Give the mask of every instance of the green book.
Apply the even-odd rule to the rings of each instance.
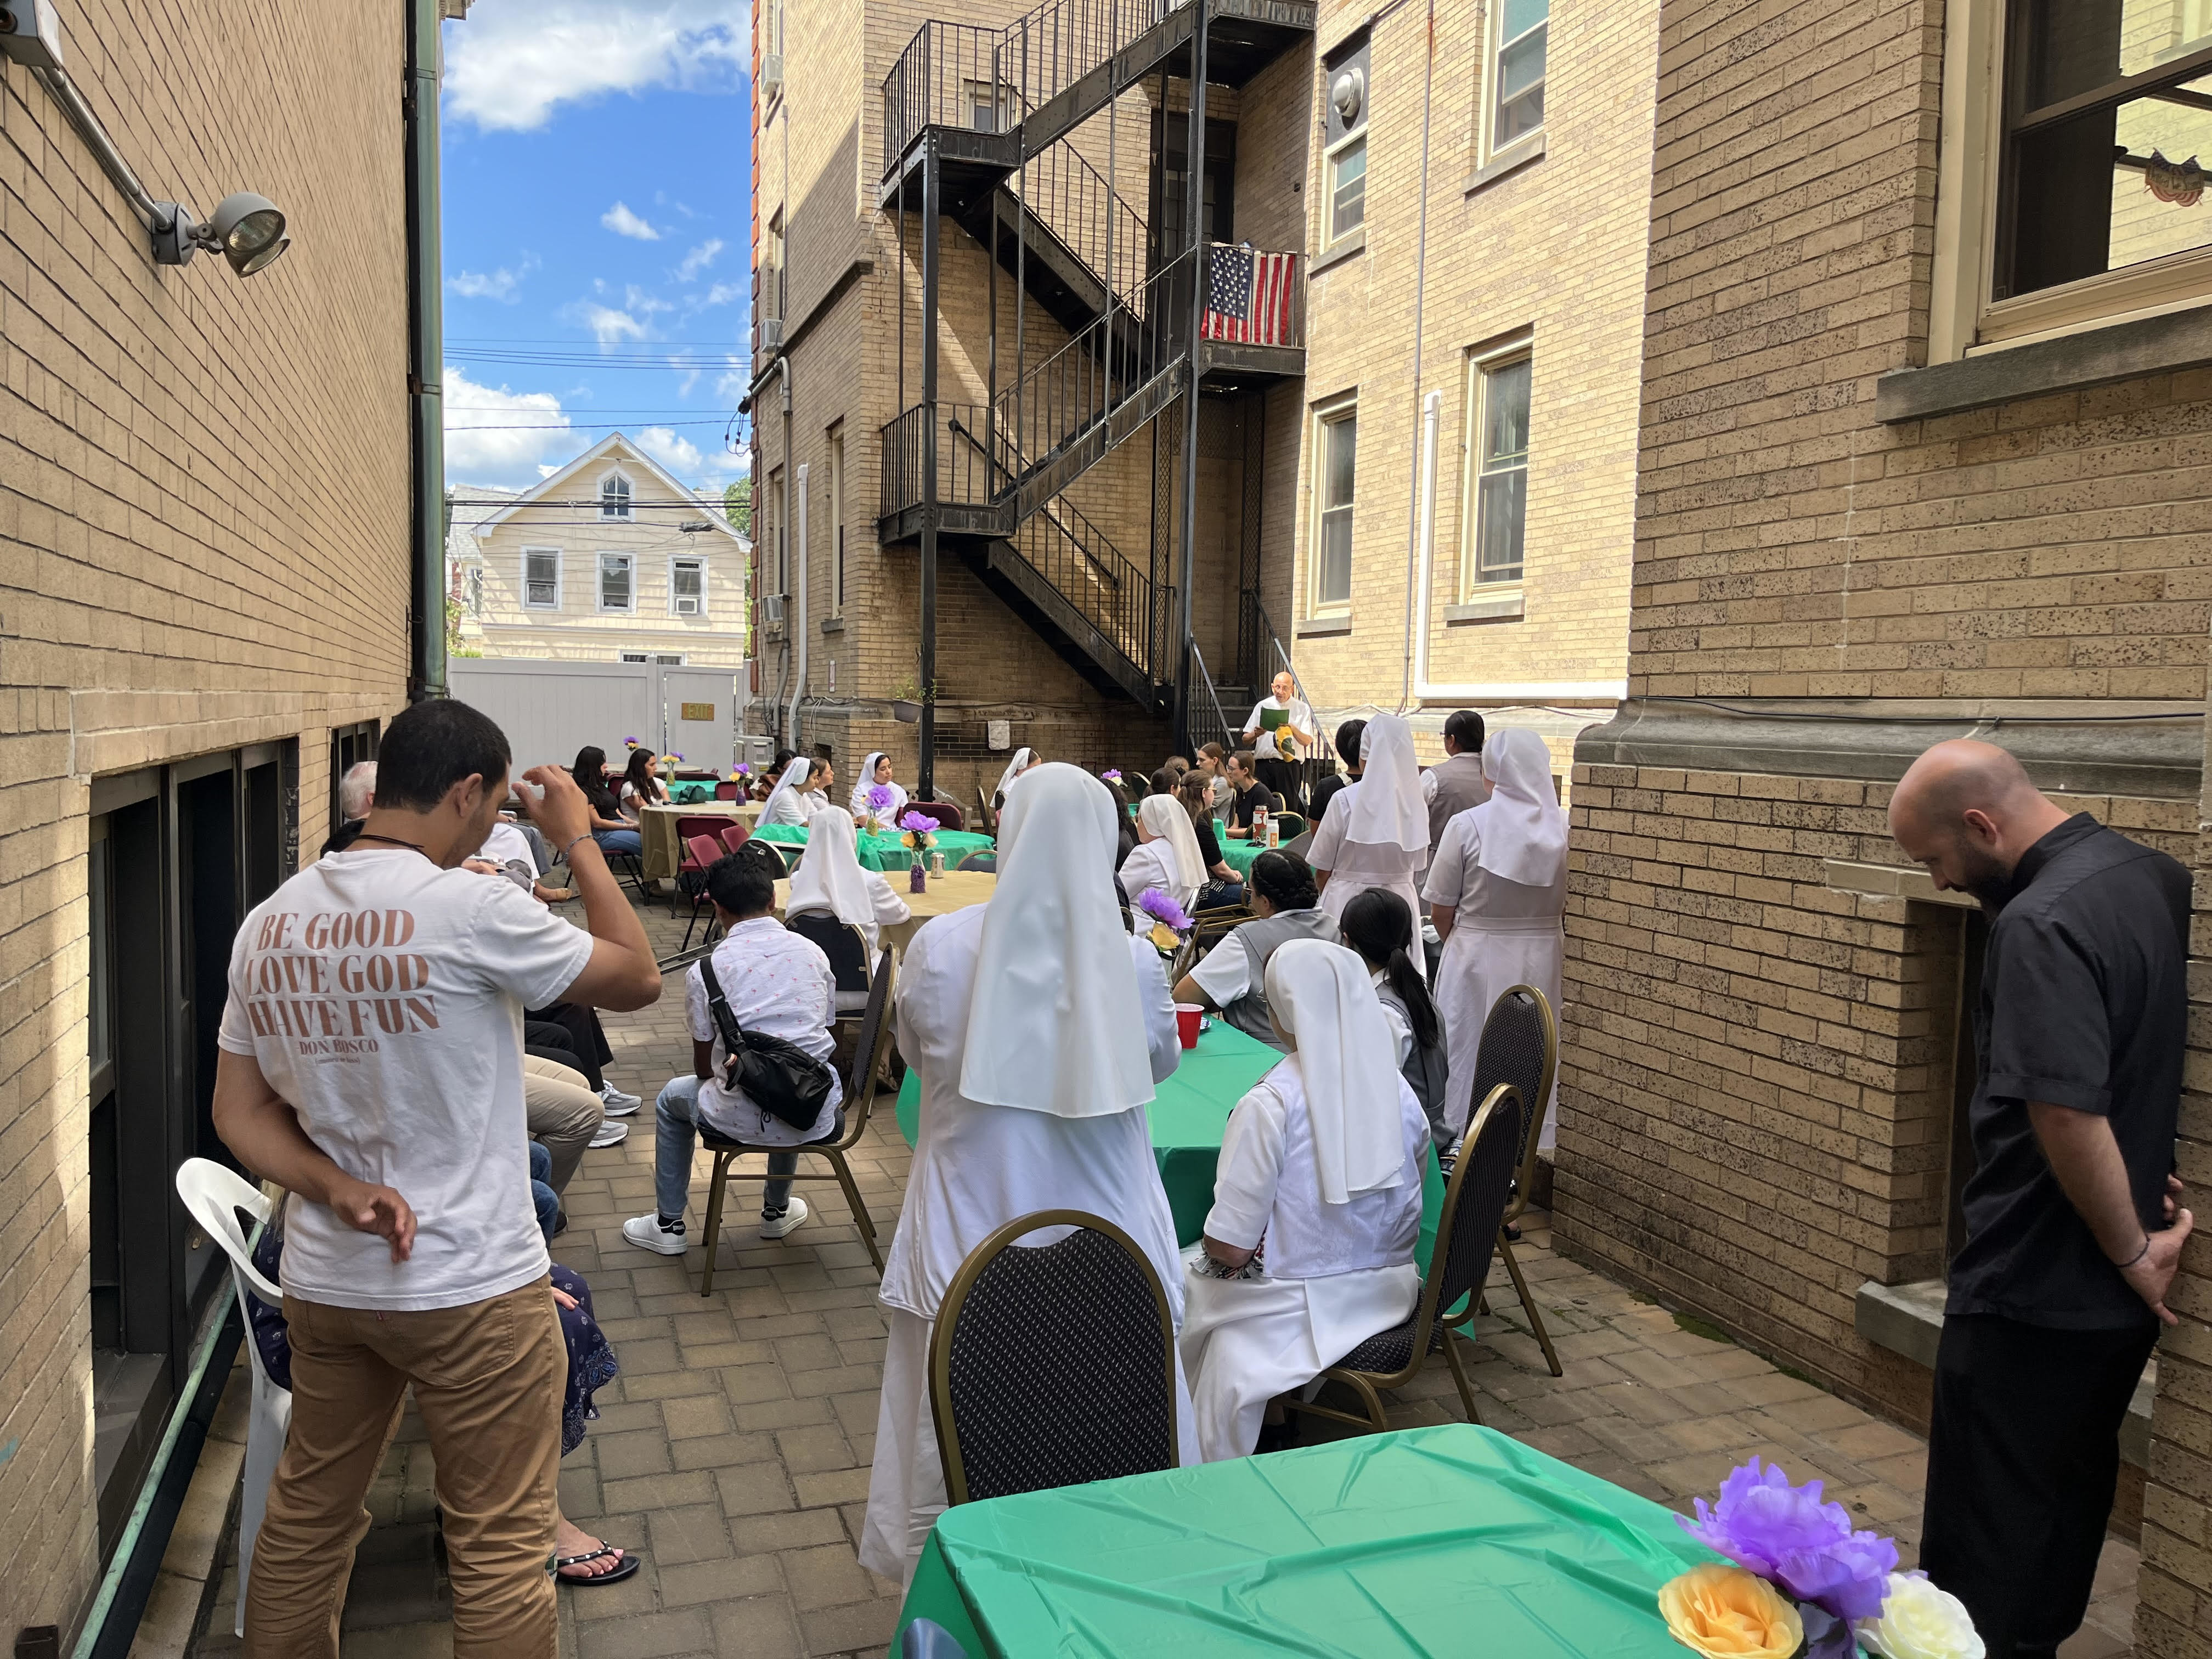
[[[1261,726],[1263,730],[1273,732],[1284,728],[1290,721],[1287,708],[1264,708],[1261,710]]]

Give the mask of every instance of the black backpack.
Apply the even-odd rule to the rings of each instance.
[[[835,1078],[830,1067],[788,1041],[768,1034],[747,1031],[739,1026],[714,974],[710,957],[702,957],[698,963],[711,1012],[727,1056],[724,1068],[724,1087],[743,1093],[763,1111],[797,1128],[809,1128],[817,1121]]]

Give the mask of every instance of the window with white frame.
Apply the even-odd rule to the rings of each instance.
[[[707,562],[703,556],[674,556],[670,561],[670,612],[676,617],[703,617],[707,611],[706,592]]]
[[[635,610],[634,557],[629,554],[601,553],[598,559],[599,579],[598,610],[602,612],[632,613]]]
[[[525,548],[523,554],[524,568],[523,599],[525,609],[557,611],[562,608],[562,555],[558,549]]]
[[[1492,9],[1489,72],[1486,78],[1486,154],[1494,155],[1536,136],[1543,127],[1547,55],[1548,0],[1495,0]]]
[[[1367,135],[1369,48],[1364,41],[1357,48],[1336,58],[1326,70],[1326,106],[1324,112],[1324,173],[1322,243],[1325,249],[1343,242],[1364,226],[1368,149]]]
[[[827,441],[828,507],[830,532],[831,580],[831,615],[842,616],[846,594],[847,550],[844,505],[845,469],[844,438],[842,422],[830,428]]]
[[[1316,412],[1315,430],[1314,520],[1310,609],[1316,612],[1348,607],[1350,600],[1357,450],[1357,402],[1345,401]]]
[[[465,584],[465,601],[469,615],[480,618],[483,613],[483,571],[482,566],[471,566],[466,572]]]
[[[618,471],[604,477],[600,486],[600,517],[604,520],[628,520],[633,517],[632,502],[632,486],[627,477]]]
[[[1469,368],[1468,430],[1471,434],[1468,509],[1463,515],[1462,590],[1465,596],[1486,584],[1520,581],[1523,574],[1532,365],[1527,349],[1475,360]]]

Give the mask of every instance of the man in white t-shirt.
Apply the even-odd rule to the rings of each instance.
[[[456,1653],[551,1655],[556,1641],[551,1559],[565,1358],[529,1185],[522,1070],[522,1010],[560,999],[623,1011],[654,1001],[660,980],[646,935],[592,842],[582,793],[559,768],[535,768],[533,817],[569,860],[585,902],[586,933],[510,884],[458,868],[483,842],[506,795],[509,749],[497,726],[468,705],[439,699],[413,705],[393,720],[380,748],[374,805],[357,840],[293,877],[246,918],[233,951],[212,1110],[216,1131],[252,1173],[288,1188],[281,1278],[293,1357],[293,1416],[252,1562],[246,1636],[248,1659],[336,1659],[340,1609],[363,1500],[410,1384],[430,1434],[453,1589]]]
[[[708,959],[739,1030],[781,1038],[827,1065],[833,1052],[836,984],[830,962],[820,947],[775,919],[775,881],[758,860],[727,856],[708,868],[706,890],[726,933]],[[812,1123],[793,1126],[724,1084],[727,1054],[713,1016],[702,973],[696,963],[686,974],[687,1024],[692,1039],[693,1073],[672,1078],[656,1099],[656,1211],[626,1221],[623,1235],[635,1245],[665,1255],[683,1255],[688,1245],[684,1218],[697,1128],[702,1122],[724,1137],[755,1146],[793,1146],[833,1137],[839,1132],[842,1090],[832,1066],[830,1091]],[[808,1206],[789,1194],[789,1179],[771,1179],[764,1183],[760,1237],[770,1241],[784,1238],[808,1218]],[[767,1161],[771,1177],[787,1177],[797,1170],[796,1154],[776,1152]],[[701,1241],[712,1251],[717,1240]]]
[[[1295,678],[1286,670],[1275,675],[1269,696],[1255,705],[1242,737],[1257,757],[1260,777],[1291,811],[1303,811],[1304,793],[1299,787],[1298,764],[1314,746],[1312,711],[1307,702],[1295,696]],[[1272,729],[1265,719],[1271,712],[1280,716]]]

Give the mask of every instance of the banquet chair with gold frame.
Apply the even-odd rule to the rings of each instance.
[[[945,1291],[931,1334],[928,1376],[933,1415],[949,1504],[1178,1467],[1176,1338],[1166,1294],[1151,1262],[1125,1231],[1103,1218],[1082,1211],[1057,1209],[1031,1212],[1000,1226],[969,1255]],[[1054,1244],[1024,1248],[1014,1241],[1040,1230],[1060,1225],[1075,1229]]]
[[[830,1166],[827,1172],[801,1168],[787,1179],[794,1181],[836,1180],[843,1192],[863,1243],[880,1277],[884,1265],[874,1224],[853,1176],[848,1156],[865,1135],[892,1041],[890,1007],[896,981],[895,957],[889,945],[884,947],[874,969],[867,1003],[844,1085],[843,1127],[834,1139],[793,1146],[754,1145],[725,1138],[702,1121],[699,1126],[700,1143],[713,1157],[703,1235],[706,1249],[700,1292],[702,1298],[711,1293],[726,1181],[736,1180],[767,1181],[766,1170],[732,1169],[732,1160],[749,1154],[793,1153],[825,1159]]]
[[[1551,1097],[1558,1059],[1557,1024],[1547,999],[1535,988],[1516,984],[1501,994],[1486,1018],[1479,1044],[1470,1100],[1482,1100],[1500,1083],[1514,1084],[1526,1106],[1513,1189],[1499,1227],[1498,1252],[1553,1376],[1561,1376],[1564,1370],[1540,1310],[1533,1299],[1505,1229],[1527,1209],[1534,1173],[1542,1117]]]
[[[1448,1185],[1431,1255],[1413,1315],[1401,1324],[1368,1338],[1321,1375],[1321,1381],[1343,1383],[1359,1395],[1364,1409],[1359,1416],[1292,1395],[1285,1402],[1290,1408],[1381,1433],[1389,1428],[1380,1391],[1404,1387],[1419,1375],[1431,1353],[1442,1349],[1470,1423],[1482,1422],[1456,1342],[1474,1340],[1452,1331],[1445,1318],[1461,1303],[1479,1297],[1498,1242],[1522,1133],[1522,1109],[1516,1089],[1508,1083],[1492,1089],[1475,1115]]]

